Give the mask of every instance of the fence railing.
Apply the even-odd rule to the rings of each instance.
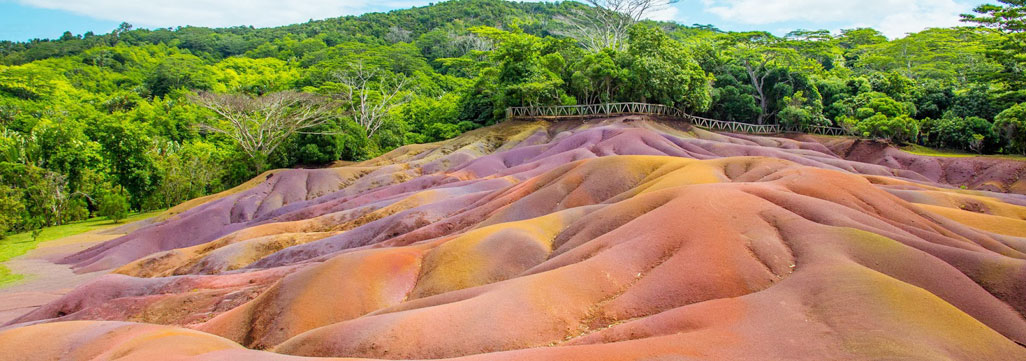
[[[772,134],[788,132],[797,132],[830,135],[851,135],[845,128],[821,126],[811,126],[789,127],[778,125],[764,125],[718,120],[700,117],[689,114],[680,109],[659,104],[627,102],[625,103],[614,103],[560,106],[541,106],[511,107],[506,109],[506,120],[549,118],[580,118],[600,116],[639,115],[655,115],[681,119],[696,126],[708,129],[742,133],[763,134]]]
[[[541,106],[511,107],[506,110],[507,119],[519,119],[545,117],[586,117],[602,115],[647,114],[681,117],[687,114],[678,109],[659,104],[637,103],[607,103],[601,104],[558,106]]]

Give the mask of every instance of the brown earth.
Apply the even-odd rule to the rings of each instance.
[[[765,137],[711,132],[671,122],[617,118],[584,122],[515,122],[478,130],[445,142],[404,147],[370,161],[327,168],[273,171],[231,191],[185,204],[143,228],[60,259],[79,275],[64,278],[73,290],[16,301],[0,297],[0,305],[19,315],[0,330],[0,355],[12,360],[69,359],[299,360],[301,356],[371,359],[561,360],[816,360],[833,359],[1026,360],[1026,191],[1022,178],[1026,163],[994,158],[938,158],[913,155],[879,142],[815,136]]]

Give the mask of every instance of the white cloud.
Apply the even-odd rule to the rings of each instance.
[[[782,0],[775,1],[759,0],[702,0],[706,11],[728,21],[752,25],[762,25],[786,22],[797,22],[811,25],[842,24],[846,27],[859,26],[870,26],[893,38],[930,27],[946,27],[959,25],[959,14],[969,12],[972,6],[960,4],[953,0]]]
[[[187,25],[218,27],[244,25],[263,27],[305,22],[310,19],[320,19],[373,11],[421,6],[438,0],[15,0],[28,6],[67,11],[103,20],[124,21],[143,27],[169,27]],[[819,28],[869,26],[876,28],[892,38],[929,27],[943,27],[959,25],[958,14],[968,12],[972,6],[957,3],[964,0],[683,0],[680,4],[656,11],[645,17],[657,20],[683,20],[680,8],[699,7],[704,7],[704,12],[727,22],[769,28],[792,27]]]
[[[667,21],[676,20],[678,17],[679,9],[674,6],[667,6],[644,15],[644,17],[651,20],[662,21]]]
[[[100,19],[128,22],[138,26],[151,27],[167,27],[185,25],[220,27],[240,25],[273,26],[303,22],[312,19],[320,19],[360,13],[373,9],[401,8],[426,3],[428,1],[396,0],[229,0],[150,0],[146,1],[136,0],[18,0],[21,4],[43,8],[68,11]]]

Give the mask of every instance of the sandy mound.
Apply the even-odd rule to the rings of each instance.
[[[328,169],[276,171],[235,191],[192,205],[167,219],[63,259],[81,272],[115,268],[115,273],[94,280],[0,328],[0,352],[27,360],[59,355],[72,360],[151,357],[195,359],[288,359],[299,356],[381,359],[567,360],[680,359],[825,359],[1026,360],[1026,198],[1011,179],[1025,165],[1004,160],[986,168],[987,181],[962,181],[953,163],[885,148],[868,152],[851,140],[773,138],[713,133],[678,124],[614,119],[602,122],[511,123],[472,132],[451,141],[403,148],[371,161]],[[38,347],[25,347],[33,337],[54,340]]]

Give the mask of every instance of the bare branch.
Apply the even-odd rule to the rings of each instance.
[[[344,93],[340,95],[348,100],[349,107],[355,122],[365,129],[367,138],[371,138],[384,123],[390,111],[396,107],[409,101],[409,94],[404,91],[409,81],[404,74],[393,74],[364,66],[361,62],[350,64],[348,71],[335,74],[338,81],[345,86]]]
[[[320,96],[293,91],[283,91],[256,97],[237,94],[222,94],[202,92],[189,98],[195,103],[213,111],[224,121],[199,124],[199,128],[209,131],[224,134],[232,138],[253,159],[258,161],[268,156],[292,135],[327,124],[333,119],[333,111],[337,106]]]
[[[560,31],[561,35],[572,37],[578,40],[586,49],[596,52],[606,48],[622,50],[626,47],[628,32],[631,26],[640,21],[653,12],[665,9],[680,0],[585,0],[589,7],[573,9],[567,16],[558,16],[557,20],[566,24],[570,28]]]

